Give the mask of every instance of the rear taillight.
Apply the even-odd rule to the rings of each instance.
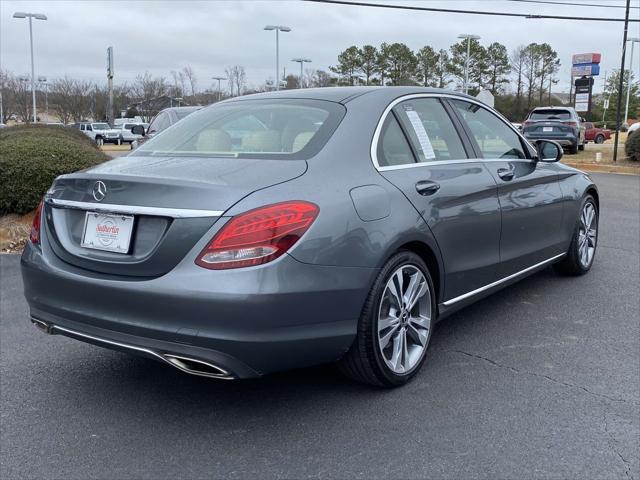
[[[578,126],[577,122],[573,121],[564,121],[566,122],[562,122],[562,124],[570,126]]]
[[[258,208],[239,215],[227,222],[200,254],[196,261],[197,265],[209,269],[228,269],[260,265],[271,261],[282,255],[296,243],[312,224],[319,212],[318,206],[312,203],[301,201],[290,201]]]
[[[35,213],[30,234],[30,240],[32,244],[39,244],[40,242],[41,219],[43,206],[43,202],[41,201],[38,206]]]

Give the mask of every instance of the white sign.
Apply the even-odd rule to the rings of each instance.
[[[587,103],[589,100],[589,94],[587,93],[576,93],[575,98],[576,103]]]
[[[588,102],[577,102],[576,100],[575,106],[575,110],[578,112],[588,112],[589,106]]]
[[[410,121],[416,134],[422,150],[426,159],[428,160],[437,158],[436,156],[431,143],[428,135],[416,111],[412,110],[407,110],[406,114]]]
[[[604,100],[604,104],[603,106],[604,110],[607,110],[609,107],[609,100],[608,98]]]
[[[494,100],[494,96],[490,91],[486,90],[482,90],[477,94],[476,98],[487,105],[488,105],[493,108],[495,103]]]

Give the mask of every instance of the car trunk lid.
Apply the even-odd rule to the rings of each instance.
[[[162,275],[172,269],[231,206],[254,191],[296,178],[306,171],[306,161],[296,161],[226,158],[133,156],[123,157],[85,171],[59,177],[46,195],[45,224],[47,238],[55,254],[68,263],[92,271],[116,275],[151,277]],[[94,249],[82,244],[88,228],[93,228],[93,223],[88,220],[88,213],[103,219],[133,217],[129,246],[125,253]]]

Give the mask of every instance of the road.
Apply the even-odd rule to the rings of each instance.
[[[301,370],[244,382],[220,382],[184,375],[159,363],[91,346],[63,337],[47,337],[30,325],[22,295],[18,256],[0,255],[1,278],[0,329],[1,442],[0,471],[1,478],[151,478],[472,478],[640,478],[640,308],[638,290],[640,274],[640,176],[594,175],[602,196],[600,243],[595,264],[589,275],[577,278],[559,277],[549,268],[457,314],[436,327],[426,365],[411,384],[397,390],[381,390],[350,383],[329,367]]]

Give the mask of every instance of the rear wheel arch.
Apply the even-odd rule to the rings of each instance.
[[[599,196],[597,189],[593,186],[590,186],[585,192],[585,197],[586,195],[590,195],[593,197],[597,207],[598,211],[600,211],[600,207]]]
[[[419,241],[414,241],[403,244],[399,247],[396,253],[403,250],[410,251],[420,256],[427,266],[432,278],[436,292],[437,303],[439,303],[443,284],[443,270],[434,250],[426,243]]]

